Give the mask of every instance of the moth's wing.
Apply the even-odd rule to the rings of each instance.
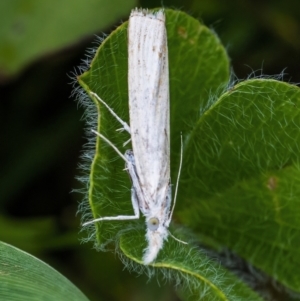
[[[129,60],[128,67],[130,122],[132,144],[135,160],[137,173],[140,181],[141,187],[150,203],[149,206],[154,205],[161,205],[165,200],[170,179],[170,133],[169,98],[169,81],[168,58],[167,37],[165,25],[165,17],[163,11],[155,13],[148,13],[142,10],[136,10],[132,12],[129,22],[128,33],[128,50]]]

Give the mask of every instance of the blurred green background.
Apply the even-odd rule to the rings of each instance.
[[[75,215],[82,195],[70,192],[81,187],[75,177],[80,175],[79,158],[85,143],[84,132],[83,109],[71,98],[72,86],[70,77],[85,58],[87,49],[95,47],[95,35],[109,34],[123,20],[127,20],[131,9],[135,7],[151,8],[161,6],[162,1],[108,0],[56,0],[50,1],[28,0],[1,0],[0,5],[0,120],[1,124],[0,161],[0,240],[22,249],[45,261],[66,276],[92,300],[176,300],[176,296],[168,284],[159,286],[155,280],[147,282],[145,277],[137,277],[125,270],[116,255],[109,253],[97,253],[90,244],[80,244],[80,217]],[[253,73],[257,76],[264,74],[271,75],[285,73],[283,80],[295,83],[300,82],[300,2],[296,0],[275,0],[271,1],[243,0],[169,0],[162,3],[166,7],[180,9],[201,20],[216,32],[227,49],[232,62],[233,71],[239,79],[244,79]]]

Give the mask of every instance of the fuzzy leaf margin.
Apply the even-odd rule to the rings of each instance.
[[[127,259],[122,258],[126,266],[139,273],[143,272],[151,276],[158,272],[166,281],[173,281],[176,285],[178,294],[182,300],[187,300],[191,301],[196,300],[223,301],[236,301],[240,300],[251,301],[262,301],[263,299],[240,279],[218,263],[210,258],[191,242],[187,246],[170,238],[168,239],[155,262],[148,266],[143,266],[139,252],[141,242],[143,238],[143,233],[136,231],[135,236],[130,233],[123,234],[120,238],[120,247]],[[131,263],[136,261],[140,266]],[[130,263],[128,257],[132,260]]]

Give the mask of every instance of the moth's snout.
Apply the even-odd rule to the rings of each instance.
[[[159,225],[159,219],[155,217],[151,217],[147,222],[147,226],[149,230],[154,231],[156,231],[158,229]]]

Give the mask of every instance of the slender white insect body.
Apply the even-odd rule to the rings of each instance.
[[[169,81],[167,35],[165,25],[165,16],[162,10],[155,13],[148,13],[142,10],[134,10],[130,17],[128,31],[128,59],[129,105],[131,137],[136,169],[144,199],[141,201],[144,203],[142,211],[146,218],[147,228],[146,236],[149,244],[144,255],[144,262],[148,263],[154,260],[168,235],[169,217],[171,201],[170,176],[170,131],[169,102]]]
[[[114,220],[139,219],[139,209],[146,218],[146,237],[148,244],[143,257],[143,263],[148,264],[154,261],[168,236],[168,230],[175,203],[171,211],[170,162],[170,128],[169,105],[169,83],[168,60],[167,37],[165,25],[165,16],[163,10],[153,13],[137,9],[132,11],[129,21],[128,32],[128,79],[129,93],[130,127],[116,115],[106,103],[94,93],[90,93],[107,107],[110,112],[119,120],[125,130],[130,133],[133,151],[128,150],[124,155],[106,138],[99,133],[94,132],[112,146],[125,161],[127,170],[132,181],[132,203],[134,211],[134,216],[101,217],[87,223],[83,225],[105,220]]]

